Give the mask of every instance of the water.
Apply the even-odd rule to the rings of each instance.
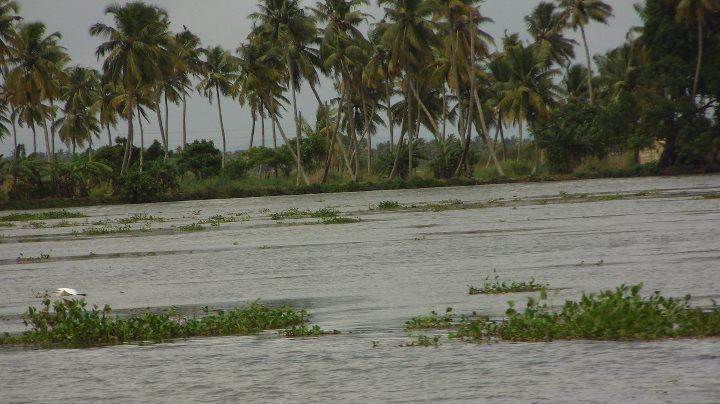
[[[81,401],[403,401],[712,402],[720,400],[720,339],[650,342],[573,342],[472,344],[442,339],[439,348],[399,347],[408,339],[401,328],[408,318],[451,307],[457,311],[501,315],[511,299],[522,301],[531,294],[495,296],[468,296],[468,284],[479,286],[495,270],[502,279],[546,282],[558,289],[555,302],[578,297],[582,292],[644,282],[646,292],[657,290],[668,296],[693,295],[693,304],[704,305],[720,297],[720,199],[704,199],[698,195],[720,191],[720,176],[704,176],[605,180],[221,200],[80,208],[89,218],[68,220],[75,223],[122,218],[139,212],[168,219],[162,223],[152,223],[149,231],[90,237],[70,234],[90,226],[37,229],[18,227],[0,230],[5,237],[0,245],[0,331],[22,331],[21,314],[38,300],[33,293],[68,286],[88,293],[88,301],[110,305],[121,314],[133,309],[212,306],[226,309],[254,300],[309,309],[313,321],[326,329],[340,329],[343,335],[309,339],[284,339],[271,332],[253,336],[182,340],[161,344],[136,344],[88,349],[34,349],[0,348],[0,402],[68,400]],[[291,219],[277,224],[267,213],[291,208],[314,209],[331,206],[363,222],[344,225],[297,225]],[[405,204],[435,202],[449,199],[471,202],[506,201],[506,206],[446,211],[369,211],[367,207],[387,199]],[[216,214],[248,213],[247,220],[223,224],[203,232],[185,233],[172,229]],[[559,192],[636,195],[619,200],[575,203],[559,198]],[[50,253],[49,262],[19,265],[15,260],[21,253],[26,257]]]

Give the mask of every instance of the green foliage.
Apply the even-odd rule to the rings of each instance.
[[[430,316],[422,316],[414,317],[405,323],[405,330],[438,329],[452,328],[455,316],[452,312],[452,308],[447,308],[445,314],[440,315],[434,311],[432,311]]]
[[[127,233],[132,231],[132,227],[128,224],[124,225],[114,226],[107,225],[95,226],[86,228],[80,231],[73,231],[72,234],[79,236],[81,235],[86,236],[104,235],[115,234]]]
[[[181,173],[189,171],[201,178],[206,178],[220,174],[222,162],[222,154],[214,145],[213,141],[201,140],[196,140],[186,146],[180,155],[178,166]]]
[[[327,208],[322,208],[315,211],[305,210],[300,210],[296,208],[291,208],[287,210],[279,212],[271,213],[269,217],[273,220],[295,219],[310,218],[332,218],[337,217],[340,213],[337,209],[331,208],[325,207]]]
[[[413,340],[405,343],[404,346],[409,347],[439,347],[439,342],[441,337],[436,335],[431,337],[424,335],[419,335],[416,340]]]
[[[280,331],[280,334],[286,337],[296,338],[299,337],[317,337],[327,335],[336,335],[340,334],[340,331],[336,330],[329,331],[321,329],[318,325],[314,325],[309,328],[307,324],[303,324],[299,326],[294,326],[290,328]]]
[[[80,218],[87,217],[83,214],[78,212],[72,212],[65,210],[53,211],[34,213],[18,213],[0,216],[0,222],[25,221],[31,221],[50,220],[57,219]]]
[[[497,321],[491,321],[487,318],[463,320],[451,337],[475,340],[484,340],[488,338],[497,338],[510,341],[541,341],[585,339],[604,340],[644,340],[691,337],[699,338],[720,336],[720,308],[715,305],[710,309],[692,308],[689,303],[689,295],[684,299],[666,298],[656,292],[647,297],[640,295],[641,285],[631,286],[622,285],[614,290],[608,290],[595,294],[584,294],[579,302],[566,301],[559,311],[554,311],[548,303],[546,293],[542,293],[540,300],[528,298],[527,307],[522,311],[516,310],[512,301],[504,319]]]
[[[536,283],[535,279],[533,279],[528,282],[523,281],[519,282],[515,281],[510,282],[506,281],[499,281],[498,277],[496,276],[493,282],[488,282],[488,278],[481,289],[471,286],[469,288],[469,295],[486,294],[503,294],[510,293],[531,292],[545,290],[549,285]]]
[[[151,202],[157,199],[160,194],[164,191],[161,182],[147,172],[143,172],[131,170],[119,180],[119,193],[122,200],[133,203],[140,203]]]
[[[148,341],[160,342],[171,339],[203,336],[245,335],[267,330],[301,326],[305,324],[307,314],[304,310],[296,311],[288,307],[269,307],[254,303],[227,311],[211,311],[207,308],[201,317],[184,317],[172,309],[161,313],[143,313],[124,318],[111,316],[111,308],[106,305],[101,311],[96,305],[88,308],[85,300],[65,300],[53,301],[44,299],[40,308],[30,307],[24,319],[31,329],[18,335],[6,335],[0,339],[0,344],[20,344],[24,345],[53,344],[76,346]]]
[[[321,223],[326,225],[343,224],[348,224],[357,223],[361,222],[361,219],[357,218],[345,217],[336,216],[332,217],[326,217],[322,218]]]
[[[402,206],[399,202],[395,201],[382,201],[374,208],[372,209],[377,210],[397,210],[402,208]]]
[[[199,223],[191,223],[193,224],[183,225],[178,227],[178,231],[179,230],[183,232],[196,232],[205,230],[205,227],[203,226]]]
[[[242,179],[246,175],[248,170],[250,167],[248,162],[244,159],[234,159],[226,162],[224,169],[222,171],[222,175],[230,179],[237,180]]]
[[[429,164],[434,176],[437,178],[447,179],[453,177],[456,169],[459,164],[463,151],[459,140],[452,135],[445,140],[438,140],[431,143],[431,154]]]

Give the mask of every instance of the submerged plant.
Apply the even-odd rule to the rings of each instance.
[[[374,208],[370,208],[373,210],[397,210],[402,208],[402,206],[399,202],[395,201],[381,201],[381,202],[377,204]]]
[[[282,335],[286,337],[315,337],[327,335],[339,335],[341,331],[335,330],[329,331],[321,329],[318,325],[314,325],[309,327],[307,324],[303,324],[299,326],[294,326],[290,328],[278,332]]]
[[[39,256],[35,257],[31,257],[33,256],[26,257],[21,252],[16,261],[18,264],[22,264],[37,263],[48,261],[50,258],[50,254],[48,253],[41,253]]]
[[[204,229],[206,228],[199,223],[191,223],[191,224],[179,226],[177,227],[179,231],[186,232],[194,232],[206,230]]]
[[[0,222],[0,227],[14,227],[15,225],[14,223],[8,222]]]
[[[0,344],[20,344],[25,345],[48,344],[57,344],[75,346],[147,341],[157,342],[171,339],[201,336],[243,335],[256,333],[261,331],[303,326],[307,321],[307,314],[304,310],[296,311],[286,306],[280,307],[268,307],[257,302],[227,311],[215,311],[205,308],[203,315],[198,317],[185,317],[173,310],[157,313],[146,312],[126,318],[115,317],[111,313],[111,308],[106,304],[102,310],[95,305],[89,308],[85,300],[66,300],[52,301],[46,298],[39,309],[30,306],[25,317],[25,322],[31,329],[20,334],[14,335],[6,334],[0,338]]]
[[[84,229],[80,231],[73,231],[72,234],[77,236],[82,235],[90,236],[114,234],[125,233],[132,231],[132,227],[129,225],[115,226],[103,225],[101,226],[95,226]]]
[[[441,337],[437,335],[431,337],[424,335],[419,335],[416,340],[409,341],[405,343],[401,346],[410,347],[439,347],[439,342]]]
[[[164,222],[165,220],[164,218],[156,217],[143,213],[141,214],[135,214],[127,218],[122,218],[118,220],[119,223],[124,224],[132,224],[140,222]]]
[[[404,330],[433,329],[440,329],[451,328],[455,317],[452,313],[453,309],[449,307],[446,310],[445,314],[441,315],[434,311],[432,311],[430,316],[422,316],[414,317],[405,323]]]
[[[292,208],[284,211],[272,213],[270,214],[270,218],[273,220],[296,219],[311,218],[330,218],[334,217],[339,216],[340,213],[337,209],[325,207],[327,208],[322,208],[315,211],[305,210],[300,210],[296,208]]]
[[[334,217],[327,217],[322,219],[321,223],[326,225],[341,224],[348,224],[361,222],[361,218],[343,217],[338,216]]]

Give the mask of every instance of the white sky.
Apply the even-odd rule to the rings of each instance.
[[[246,38],[251,25],[246,16],[256,9],[256,0],[154,0],[147,2],[159,5],[168,11],[172,24],[172,31],[181,31],[183,24],[200,37],[204,46],[218,45],[234,50]],[[48,27],[48,32],[59,31],[63,36],[61,43],[66,47],[73,60],[71,64],[100,68],[101,62],[97,61],[94,52],[101,39],[89,36],[89,26],[98,21],[111,22],[104,14],[104,8],[115,1],[89,0],[20,0],[21,14],[26,21],[43,21]],[[629,28],[641,23],[633,8],[634,0],[606,0],[614,9],[614,16],[609,25],[593,24],[588,28],[588,38],[592,54],[601,53],[622,44]],[[499,42],[504,32],[525,32],[524,18],[540,0],[486,0],[480,11],[496,21],[484,27]],[[221,145],[216,105],[211,105],[202,97],[195,95],[188,102],[188,141],[203,138],[214,140],[217,146]],[[245,149],[249,143],[251,124],[249,112],[230,99],[223,99],[223,107],[225,126],[228,139],[228,150]],[[317,104],[310,90],[304,87],[298,100],[300,110],[305,118],[314,119]],[[170,141],[173,148],[181,143],[180,107],[170,106]],[[153,119],[146,127],[146,147],[155,138],[159,138],[159,131]],[[31,151],[32,137],[30,130],[20,129],[18,143],[26,143],[26,150]],[[333,86],[325,79],[319,90],[321,97],[326,99],[334,96]],[[8,155],[12,149],[10,138],[0,145],[0,153]],[[383,12],[371,1],[373,5],[368,7],[367,12],[379,18]],[[119,134],[124,137],[126,133],[126,126],[122,124],[112,131],[113,138]],[[374,141],[387,141],[386,131],[380,130]],[[288,134],[292,126],[289,121],[289,113],[283,124]],[[38,150],[45,149],[38,131]],[[102,145],[106,144],[107,136],[103,133],[98,143]],[[308,6],[315,0],[304,0]],[[259,124],[255,137],[259,140]],[[585,54],[578,51],[578,56]]]

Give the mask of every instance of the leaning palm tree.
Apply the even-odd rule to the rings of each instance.
[[[525,20],[528,32],[534,40],[534,44],[538,49],[541,55],[547,58],[549,64],[554,62],[561,66],[565,66],[567,62],[575,57],[574,48],[577,42],[572,39],[567,38],[562,34],[565,28],[566,20],[561,12],[557,11],[557,7],[553,3],[545,2],[540,2],[530,15],[525,17]]]
[[[128,124],[128,133],[121,173],[124,174],[127,170],[130,162],[133,140],[133,118],[138,102],[138,91],[144,85],[156,82],[163,78],[163,67],[170,62],[169,48],[171,35],[168,30],[169,22],[167,14],[163,9],[140,2],[133,2],[122,5],[112,5],[106,8],[105,13],[113,16],[114,26],[110,26],[103,23],[96,23],[90,29],[91,35],[103,37],[106,41],[99,46],[96,51],[98,58],[106,56],[103,65],[104,83],[115,82],[124,89],[124,104],[121,108],[121,114]]]
[[[592,62],[586,34],[585,27],[590,21],[594,21],[606,24],[608,20],[612,15],[613,7],[600,0],[556,0],[559,4],[562,11],[570,27],[576,30],[580,29],[585,49],[588,72],[588,86],[590,103],[594,103],[595,97],[592,80],[593,75]]]
[[[710,21],[715,20],[716,22],[718,17],[716,13],[720,12],[720,0],[679,0],[677,5],[675,18],[678,23],[683,22],[688,26],[695,24],[697,25],[698,48],[696,69],[693,84],[691,96],[693,103],[698,91],[703,58],[704,29]]]
[[[60,90],[60,79],[63,75],[62,68],[68,58],[63,47],[58,44],[61,35],[57,32],[46,35],[46,28],[43,23],[19,23],[17,35],[10,42],[10,55],[7,60],[11,68],[6,77],[8,87],[12,93],[11,102],[15,108],[23,108],[27,111],[35,109],[36,122],[41,124],[45,133],[45,149],[48,161],[52,160],[53,156],[50,134],[48,130],[48,121],[52,117],[51,108],[41,103],[58,98]]]
[[[203,64],[203,76],[196,88],[200,92],[212,102],[213,97],[216,97],[221,133],[223,150],[222,161],[222,167],[225,167],[226,143],[226,137],[223,119],[221,101],[221,96],[227,96],[231,94],[233,89],[233,85],[238,76],[238,64],[236,59],[226,50],[218,46],[212,48],[204,49],[201,52],[204,57]]]

